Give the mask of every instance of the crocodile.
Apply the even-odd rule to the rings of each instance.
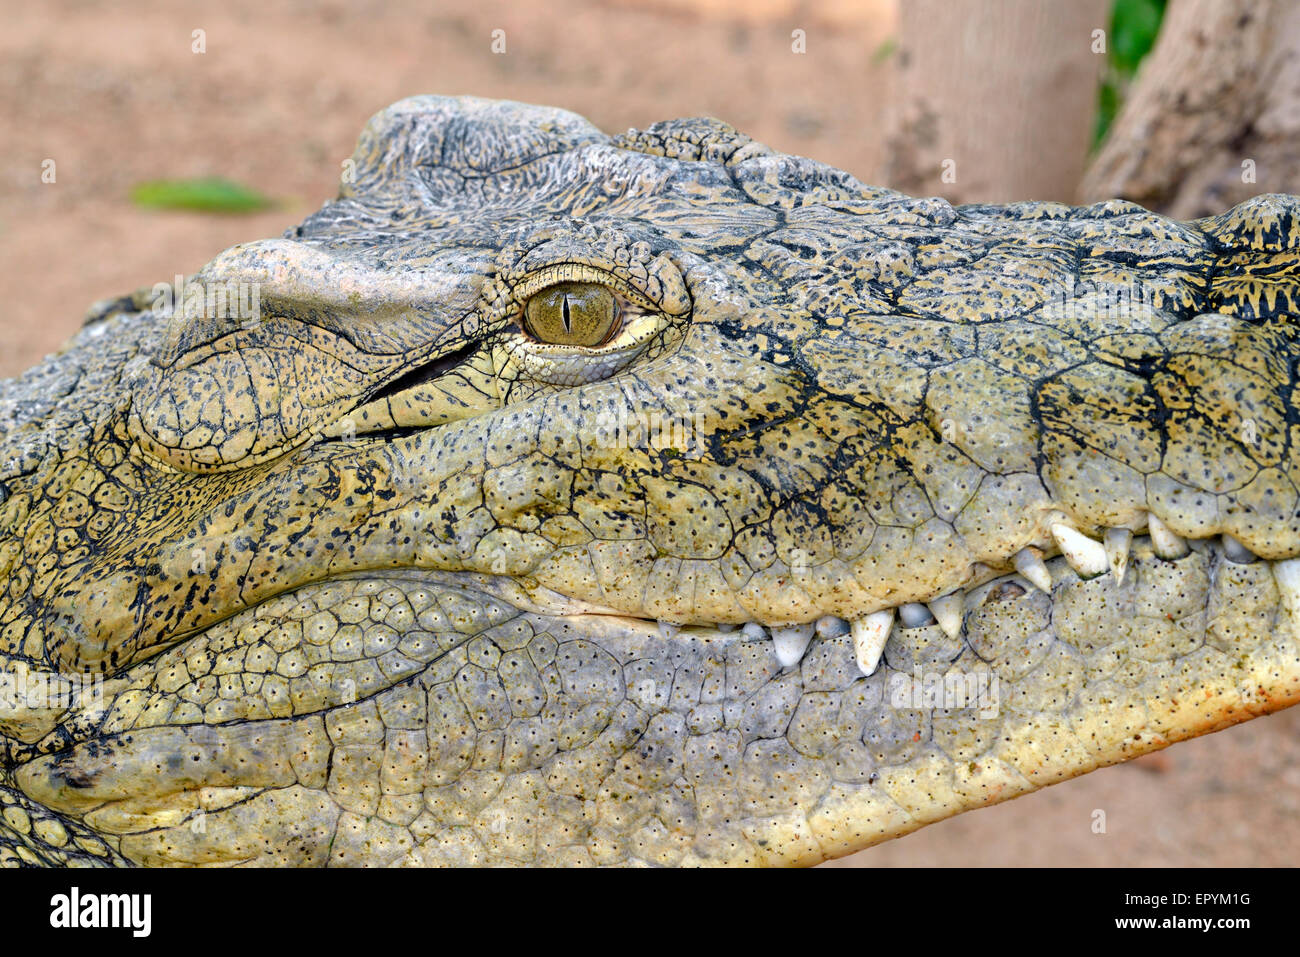
[[[484,99],[423,96],[403,100],[372,117],[344,169],[339,195],[281,238],[233,246],[191,276],[97,304],[64,350],[0,387],[0,862],[13,865],[809,865],[1295,703],[1300,696],[1300,400],[1297,396],[1300,198],[1266,194],[1209,219],[1178,223],[1120,199],[1080,208],[1051,202],[959,206],[866,185],[836,168],[767,148],[716,119],[680,119],[610,137],[573,112]]]

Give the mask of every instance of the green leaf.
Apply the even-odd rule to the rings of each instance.
[[[139,206],[164,209],[181,209],[208,212],[241,213],[261,210],[274,206],[274,201],[252,189],[221,178],[203,178],[187,180],[158,180],[138,184],[131,190],[131,199]]]
[[[1112,9],[1110,59],[1115,68],[1123,74],[1130,76],[1135,73],[1141,61],[1153,47],[1163,16],[1165,4],[1164,0],[1116,0]]]
[[[871,56],[871,61],[873,65],[880,65],[889,59],[897,51],[897,43],[896,39],[892,37],[888,37],[880,43]]]
[[[1142,61],[1154,46],[1164,15],[1167,0],[1115,0],[1112,6],[1107,51],[1107,68],[1099,90],[1096,120],[1094,126],[1093,149],[1100,145],[1120,108],[1129,83]]]
[[[1094,127],[1093,144],[1094,149],[1099,146],[1114,119],[1119,107],[1119,94],[1114,84],[1109,81],[1104,81],[1099,91],[1098,108]]]

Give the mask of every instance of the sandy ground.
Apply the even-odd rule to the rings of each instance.
[[[894,27],[890,0],[834,0],[816,5],[788,0],[753,0],[737,13],[723,0],[649,0],[620,4],[565,0],[545,6],[487,2],[229,2],[184,4],[139,0],[124,11],[74,0],[0,1],[0,284],[0,375],[16,374],[59,345],[75,330],[89,302],[192,271],[229,244],[278,234],[334,194],[341,165],[367,117],[391,101],[416,93],[466,93],[547,103],[575,110],[611,132],[680,115],[717,115],[774,147],[831,162],[871,182],[879,166],[883,105],[890,95],[890,66],[876,54]],[[1293,709],[996,807],[958,817],[840,862],[863,865],[1281,865],[1300,860],[1300,709]],[[283,200],[272,211],[242,216],[160,213],[134,208],[126,197],[142,179],[226,176]],[[791,31],[806,31],[807,54],[791,53]],[[505,30],[506,54],[491,53],[493,30]],[[1106,811],[1107,834],[1091,832],[1097,809]],[[45,160],[55,161],[55,183],[40,179]],[[207,52],[193,53],[195,30],[202,30]]]

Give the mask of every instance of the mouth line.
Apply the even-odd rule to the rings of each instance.
[[[1275,568],[1280,589],[1300,611],[1300,557],[1274,560],[1255,555],[1229,535],[1183,539],[1152,515],[1149,527],[1135,532],[1126,528],[1107,529],[1104,544],[1058,524],[1053,526],[1056,546],[1029,545],[998,562],[973,562],[963,583],[924,598],[888,605],[851,617],[828,614],[803,622],[755,618],[738,623],[697,619],[683,622],[651,617],[555,592],[526,576],[527,586],[511,576],[406,565],[379,565],[350,569],[317,579],[295,583],[172,639],[158,654],[184,644],[233,619],[305,589],[348,581],[393,580],[428,587],[467,588],[497,597],[522,612],[552,617],[618,618],[642,623],[668,637],[699,631],[731,632],[744,629],[757,638],[757,629],[770,634],[804,631],[825,636],[843,633],[869,621],[882,632],[880,648],[895,624],[904,630],[939,625],[952,639],[961,636],[965,612],[977,607],[992,593],[996,600],[1019,596],[1008,589],[1037,590],[1050,596],[1066,578],[1053,572],[1072,571],[1077,582],[1104,577],[1122,586],[1127,579],[1130,556],[1143,547],[1164,562],[1178,562],[1194,551],[1216,553],[1232,564],[1267,563]],[[382,436],[400,437],[439,428],[434,426],[379,430],[365,436],[370,441]],[[874,671],[877,657],[860,659],[868,676]],[[152,655],[130,663],[137,668],[157,656]]]

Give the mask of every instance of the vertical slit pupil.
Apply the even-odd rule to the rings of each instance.
[[[571,321],[569,301],[567,293],[563,293],[562,318],[566,333],[571,333]]]

